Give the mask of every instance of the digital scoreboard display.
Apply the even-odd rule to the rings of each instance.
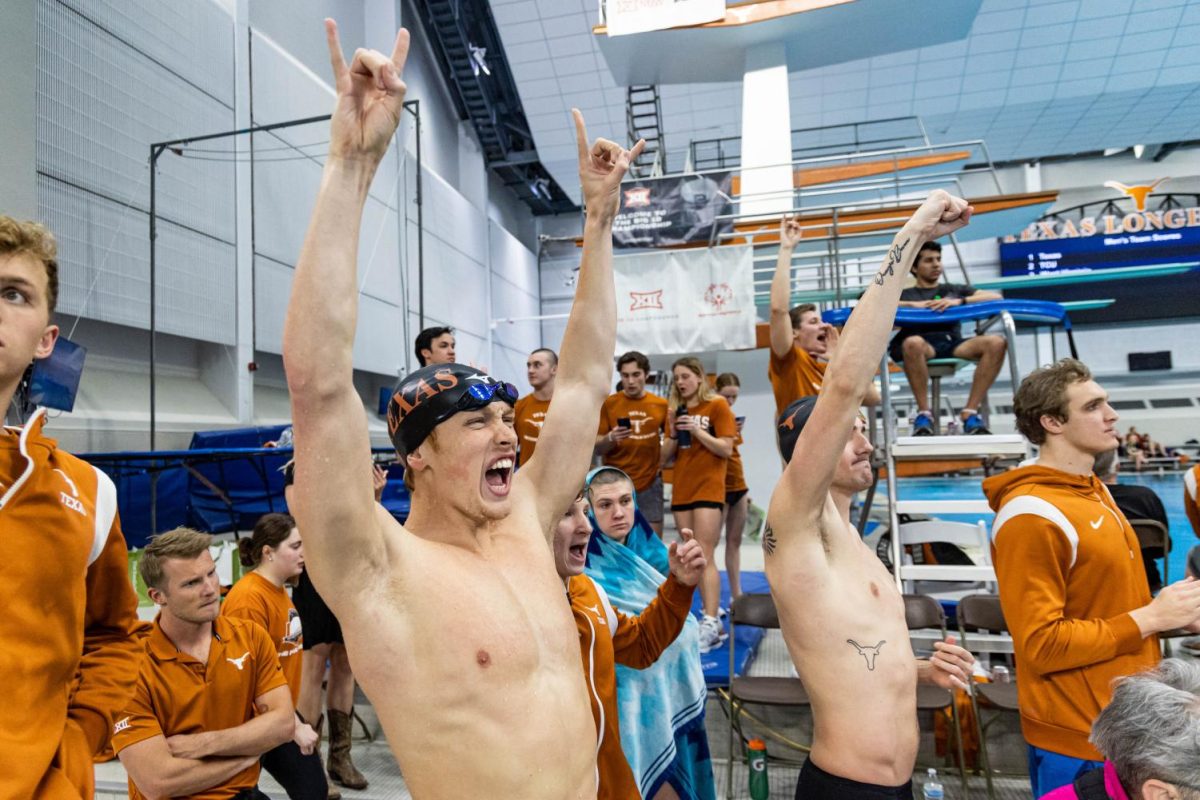
[[[1001,276],[1056,274],[1112,268],[1174,263],[1200,260],[1200,226],[1170,230],[1107,234],[1100,232],[1088,237],[1051,239],[1008,243],[1002,242],[1000,246]]]
[[[1200,206],[1156,211],[1140,211],[1073,220],[1043,220],[1031,226],[1018,237],[1008,237],[1000,242],[1001,277],[1065,275],[1136,266],[1200,262]],[[1005,297],[1050,300],[1060,302],[1107,299],[1117,301],[1108,308],[1071,313],[1073,323],[1155,320],[1170,317],[1200,316],[1200,269],[1194,268],[1188,272],[1171,275],[1005,290]]]

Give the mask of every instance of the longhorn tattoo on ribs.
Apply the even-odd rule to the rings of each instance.
[[[876,284],[882,286],[886,277],[891,277],[894,273],[894,267],[901,259],[903,252],[910,240],[906,239],[903,243],[893,246],[889,252],[887,261],[875,278]]]
[[[864,646],[851,639],[846,639],[847,643],[853,646],[864,658],[869,671],[874,671],[876,658],[879,655],[881,646],[886,643],[886,640],[879,641],[876,645],[870,646]]]

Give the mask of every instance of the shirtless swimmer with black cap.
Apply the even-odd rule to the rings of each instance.
[[[406,88],[400,76],[410,43],[407,31],[400,30],[391,56],[360,48],[347,66],[333,21],[325,22],[337,96],[321,187],[297,267],[284,337],[284,357],[292,403],[296,453],[295,516],[305,535],[306,561],[314,584],[341,622],[353,669],[376,710],[414,798],[594,798],[596,794],[596,729],[579,663],[578,636],[548,544],[559,518],[578,493],[590,461],[596,421],[610,385],[616,328],[611,231],[621,178],[644,144],[628,150],[603,139],[588,145],[582,117],[575,111],[583,202],[587,211],[576,300],[564,335],[555,396],[534,458],[514,474],[513,388],[460,364],[431,365],[411,374],[397,388],[389,409],[389,430],[412,487],[411,513],[403,527],[372,500],[369,464],[360,456],[369,443],[363,404],[353,385],[353,343],[357,317],[357,248],[367,191],[397,127]]]
[[[972,209],[965,201],[936,190],[901,229],[875,278],[855,308],[826,371],[819,396],[794,400],[780,415],[778,429],[781,452],[788,463],[772,497],[763,539],[766,573],[778,608],[784,640],[812,702],[814,725],[813,746],[796,788],[796,797],[806,800],[853,800],[857,798],[912,798],[911,778],[917,752],[916,686],[919,680],[946,688],[967,686],[974,658],[951,638],[937,643],[931,660],[914,659],[906,624],[904,604],[892,576],[849,521],[852,496],[872,486],[871,443],[866,439],[860,405],[871,384],[891,331],[902,284],[920,244],[947,234],[968,223]]]

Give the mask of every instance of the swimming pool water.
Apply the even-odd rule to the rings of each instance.
[[[1199,542],[1192,530],[1183,507],[1183,472],[1162,474],[1121,474],[1118,482],[1146,486],[1157,492],[1167,512],[1172,544],[1169,560],[1169,577],[1172,582],[1184,578],[1186,557],[1190,548]],[[985,499],[980,486],[981,479],[974,477],[943,477],[939,478],[905,478],[900,480],[897,489],[899,498],[906,500],[958,500]],[[978,518],[973,515],[944,515],[948,519],[973,523]],[[990,529],[991,516],[984,518]],[[880,491],[885,491],[881,484]]]

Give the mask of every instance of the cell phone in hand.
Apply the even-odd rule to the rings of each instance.
[[[631,419],[627,417],[621,417],[617,419],[617,427],[627,429],[631,428]]]

